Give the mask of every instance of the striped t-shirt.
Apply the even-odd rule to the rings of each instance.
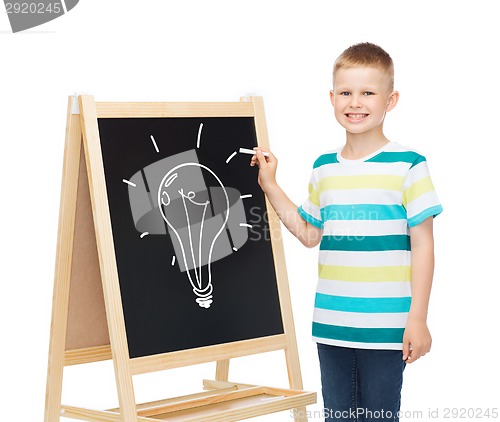
[[[298,209],[299,213],[306,221],[324,230],[319,250],[318,280],[313,321],[313,338],[316,342],[339,346],[374,349],[402,349],[402,340],[411,301],[411,258],[409,228],[419,224],[429,217],[438,215],[442,208],[430,178],[426,158],[415,151],[394,142],[390,142],[369,156],[358,160],[347,160],[340,155],[341,149],[321,155],[314,163],[309,189],[309,197]]]

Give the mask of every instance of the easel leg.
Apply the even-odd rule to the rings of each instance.
[[[296,347],[295,337],[289,344],[289,348],[285,349],[285,354],[287,363],[289,382],[292,389],[303,389],[300,367],[297,345]],[[295,422],[307,422],[307,416],[306,407],[299,408],[293,409],[295,417],[294,418]]]
[[[49,356],[47,380],[46,393],[45,417],[44,422],[60,422],[60,415],[64,362],[64,349],[66,326],[66,318],[61,318],[64,312],[62,304],[69,299],[69,287],[67,292],[61,292],[60,288],[58,292],[58,297],[54,297],[53,301],[54,307],[53,312]]]
[[[137,422],[137,414],[129,355],[118,276],[111,230],[111,224],[106,194],[106,184],[103,169],[102,155],[99,137],[98,120],[96,105],[93,96],[79,96],[80,124],[82,129],[89,186],[93,212],[97,247],[100,252],[99,259],[100,269],[109,335],[113,358],[120,411],[121,422]]]
[[[72,115],[72,97],[69,98],[66,132],[66,137],[61,194],[58,235],[58,246],[56,256],[56,261],[50,342],[46,393],[45,422],[59,422],[60,415],[66,334],[70,285],[72,255],[73,251],[73,239],[75,220],[80,155],[81,151],[81,131],[79,119],[79,115]]]

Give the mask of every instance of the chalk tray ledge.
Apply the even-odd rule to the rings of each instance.
[[[141,404],[137,405],[138,422],[155,422],[159,421],[178,422],[224,422],[237,421],[276,412],[304,407],[316,403],[316,393],[299,390],[285,389],[220,381],[203,380],[203,384],[205,391],[198,393]],[[61,410],[61,416],[89,421],[106,422],[121,422],[120,410],[116,408],[103,411],[99,411],[62,405]]]

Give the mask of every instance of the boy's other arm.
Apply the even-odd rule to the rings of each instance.
[[[413,362],[430,351],[432,339],[427,326],[427,315],[432,282],[434,266],[433,217],[429,217],[424,221],[416,226],[410,228],[412,273],[412,299],[408,319],[403,338],[403,359],[409,363]]]
[[[298,213],[298,208],[285,193],[277,183],[276,180],[277,159],[270,151],[268,157],[264,156],[263,150],[257,148],[257,153],[252,157],[250,165],[253,166],[257,165],[259,168],[258,182],[279,217],[287,229],[303,244],[307,247],[313,247],[319,244],[322,234],[322,229],[318,228],[304,220]]]

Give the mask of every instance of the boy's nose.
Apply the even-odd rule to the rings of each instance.
[[[361,106],[361,104],[358,97],[356,96],[352,96],[351,98],[350,107],[353,108],[360,108]]]

